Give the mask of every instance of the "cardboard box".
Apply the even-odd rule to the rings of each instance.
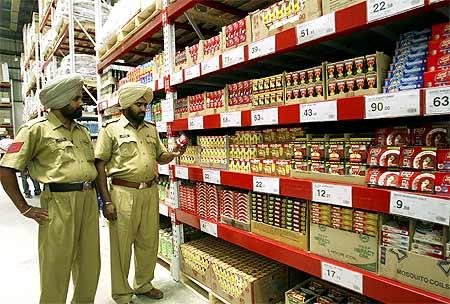
[[[223,45],[223,51],[227,50],[232,49],[240,45],[246,44],[250,43],[252,38],[251,31],[252,29],[250,16],[246,16],[246,17],[229,25],[222,27],[222,35],[224,44]]]
[[[248,275],[245,270],[246,266],[243,262],[227,266],[227,273],[236,273],[240,278],[245,277],[245,280],[239,280],[239,284],[235,286],[226,286],[221,278],[221,272],[215,272],[213,267],[211,276],[212,282],[212,291],[224,299],[230,304],[248,304],[271,303],[277,303],[284,298],[284,293],[288,287],[288,274],[287,267],[271,263],[272,265],[265,263],[261,263],[260,270],[262,274],[252,274]],[[247,261],[252,265],[246,269],[252,270],[257,266],[254,259]],[[226,291],[226,287],[233,289],[233,295]]]
[[[203,61],[204,49],[204,40],[200,40],[199,43],[189,47],[189,46],[186,47],[187,65],[187,67],[190,67]]]
[[[450,69],[448,70],[438,70],[430,72],[425,72],[424,75],[424,87],[437,87],[441,86],[450,85]]]
[[[291,172],[291,177],[299,178],[302,179],[319,181],[334,182],[350,184],[355,185],[364,185],[366,184],[365,180],[365,176],[352,176],[348,175],[342,176],[325,173],[315,172],[310,172],[292,169]]]
[[[374,237],[362,234],[336,229],[321,225],[310,223],[310,251],[317,254],[370,271],[375,272],[377,271],[378,254],[378,237]]]
[[[286,12],[286,1],[280,1],[265,9],[255,11],[249,14],[251,19],[252,33],[252,41],[254,42],[283,31],[293,27],[300,23],[317,18],[322,16],[321,1],[319,0],[305,0],[303,1],[295,1],[295,8],[290,8],[289,12],[291,12],[287,18],[282,18],[279,21],[279,12]],[[300,2],[304,2],[304,10],[295,12],[301,6]],[[271,19],[275,18],[277,20],[270,22],[266,22],[269,15]],[[294,12],[290,11],[294,9]],[[274,13],[276,9],[277,13]]]
[[[364,2],[364,0],[322,0],[322,7],[323,15],[325,15],[345,8],[359,3]]]
[[[254,233],[280,242],[302,250],[309,250],[309,246],[308,223],[306,226],[306,233],[301,233],[278,227],[251,220],[251,231]]]
[[[450,289],[449,270],[450,263],[443,260],[406,251],[389,247],[380,246],[379,274],[385,277],[390,278],[409,285],[432,292],[439,294],[446,297],[450,297]]]

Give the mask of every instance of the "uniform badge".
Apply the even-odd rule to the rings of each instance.
[[[128,134],[122,134],[121,133],[120,138],[127,138],[131,136]]]
[[[15,142],[13,143],[12,143],[9,147],[7,151],[7,153],[16,153],[20,151],[24,143],[25,142]]]

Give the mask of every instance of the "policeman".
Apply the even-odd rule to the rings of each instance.
[[[94,153],[88,129],[73,120],[82,116],[82,103],[81,99],[83,79],[79,74],[70,74],[50,82],[42,90],[39,95],[41,103],[51,110],[47,117],[31,120],[21,128],[15,140],[0,163],[0,177],[3,187],[21,214],[39,223],[39,257],[41,290],[40,303],[66,303],[69,280],[72,274],[74,289],[72,303],[94,303],[100,269],[100,259],[98,213],[98,206],[93,183],[98,175],[94,163]],[[40,208],[28,205],[20,191],[15,172],[24,170],[27,165],[31,176],[44,184],[44,191],[41,195]]]
[[[156,161],[160,164],[167,164],[185,151],[167,152],[160,140],[155,125],[144,121],[146,107],[153,98],[153,94],[151,89],[139,83],[127,83],[119,89],[118,94],[122,115],[117,119],[105,124],[99,134],[95,152],[98,175],[97,184],[104,203],[103,214],[109,221],[110,236],[112,287],[112,297],[118,304],[131,303],[133,294],[142,294],[153,299],[160,299],[164,296],[161,291],[153,287],[151,282],[154,276],[158,247],[159,216],[158,193],[156,183]],[[128,280],[132,247],[134,245],[135,263],[135,271],[134,290],[129,286]],[[106,177],[111,177],[111,181],[109,191]]]

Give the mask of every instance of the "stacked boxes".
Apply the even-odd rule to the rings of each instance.
[[[199,43],[192,45],[194,46],[186,47],[187,62],[187,66],[191,66],[195,64],[199,63],[203,60],[204,48],[204,41],[200,39]]]
[[[397,43],[397,47],[393,58],[393,62],[390,66],[387,77],[385,81],[384,92],[394,92],[412,89],[423,88],[423,77],[426,66],[428,51],[428,43],[431,33],[429,29],[424,29],[420,31],[412,31],[401,35],[400,39]]]
[[[393,217],[390,219],[385,219],[382,225],[381,238],[381,246],[388,246],[404,250],[409,250],[410,237],[409,234],[409,221],[400,217]]]
[[[193,96],[188,96],[188,100],[189,116],[192,116],[203,115],[205,109],[206,99],[206,95],[205,93],[201,93]]]
[[[233,84],[227,85],[225,90],[228,98],[228,111],[239,110],[243,110],[250,109],[252,104],[252,80],[248,80],[240,82]]]
[[[248,192],[239,191],[226,189],[219,189],[219,196],[221,220],[224,223],[231,225],[240,229],[250,231],[250,207],[249,196]]]
[[[310,69],[286,73],[285,74],[286,93],[285,100],[286,104],[295,103],[305,103],[318,101],[322,101],[326,99],[326,91],[324,92],[325,85],[325,81],[324,76],[325,74],[323,66],[318,66]]]
[[[188,105],[188,99],[186,98],[182,98],[175,100],[174,109],[175,119],[180,119],[187,118],[189,114]]]
[[[435,193],[439,194],[450,195],[450,149],[439,149],[437,152],[437,170],[438,170],[435,174]]]
[[[178,51],[177,51],[175,55],[175,59],[174,72],[178,72],[187,67],[187,53],[185,48],[184,50]]]
[[[206,95],[206,109],[204,113],[205,114],[214,114],[218,113],[223,112],[226,110],[225,96],[225,91],[224,89],[212,92],[207,92]]]
[[[166,229],[160,229],[159,232],[159,242],[158,255],[159,255],[168,260],[172,260],[173,252],[173,241],[172,232],[170,228]]]
[[[196,146],[187,146],[186,149],[185,153],[179,157],[180,163],[182,165],[196,165],[198,161],[197,162],[198,147]]]
[[[424,76],[425,87],[432,87],[450,85],[450,22],[434,25],[432,28],[432,39],[429,43],[429,56],[427,62],[427,71]]]
[[[197,215],[204,219],[215,222],[217,222],[220,220],[219,213],[219,201],[220,203],[219,194],[219,187],[216,185],[201,182],[197,182],[195,187],[196,189],[196,194],[198,207],[197,208]]]
[[[157,186],[158,184],[158,189],[159,199],[160,203],[167,204],[169,203],[166,201],[169,197],[169,191],[170,185],[169,180],[167,176],[159,176]]]
[[[194,183],[187,181],[181,181],[180,188],[179,186],[180,204],[180,208],[184,211],[188,213],[196,215],[197,213],[197,196],[195,183]]]
[[[218,34],[220,35],[215,36],[204,41],[204,59],[207,59],[221,54],[223,49],[223,39],[222,34]]]
[[[225,169],[228,167],[227,151],[228,149],[228,136],[199,136],[197,140],[199,147],[199,163],[201,166],[218,168]]]
[[[279,74],[268,77],[257,79],[252,80],[252,107],[272,106],[284,104],[284,89],[283,74]]]
[[[224,38],[224,50],[230,49],[240,45],[245,44],[251,42],[251,21],[249,16],[246,17],[222,28],[222,34]]]

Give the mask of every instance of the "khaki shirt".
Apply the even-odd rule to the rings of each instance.
[[[136,130],[123,114],[119,119],[118,119],[106,124],[100,131],[95,150],[95,157],[107,162],[106,169],[107,176],[123,179],[132,182],[140,183],[149,181],[155,178],[155,161],[159,161],[160,157],[167,150],[161,142],[155,125],[145,122]]]
[[[21,128],[14,141],[7,153],[0,162],[0,166],[14,169],[22,172],[27,165],[31,176],[42,183],[70,183],[92,181],[96,179],[97,173],[94,163],[94,152],[90,137],[89,132],[85,127],[75,122],[71,125],[70,130],[66,128],[54,113],[50,112],[47,118],[38,118],[30,121]]]

